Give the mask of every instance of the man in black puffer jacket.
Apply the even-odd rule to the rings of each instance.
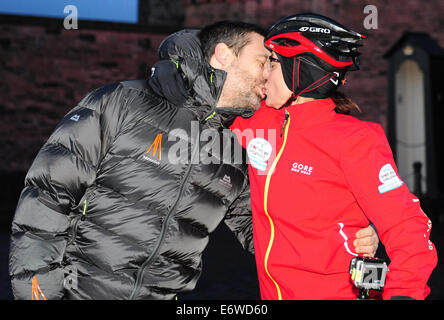
[[[250,116],[263,97],[262,89],[268,73],[268,52],[263,45],[263,31],[253,25],[227,22],[218,25],[218,39],[211,33],[201,34],[202,46],[214,53],[211,57],[204,57],[197,31],[183,30],[168,37],[159,48],[160,61],[155,65],[149,81],[125,81],[98,88],[87,95],[63,119],[40,151],[29,170],[13,221],[9,263],[13,292],[16,299],[173,299],[177,293],[193,290],[201,272],[202,253],[208,243],[209,235],[223,220],[235,234],[244,247],[253,253],[248,174],[244,156],[235,151],[237,139],[226,129],[236,115]],[[204,138],[202,132],[207,132],[213,139]]]
[[[237,140],[226,130],[210,142],[201,135],[203,131],[213,132],[226,127],[237,114],[251,109],[218,108],[227,95],[221,96],[227,73],[210,66],[203,56],[197,31],[185,30],[169,36],[159,47],[160,60],[154,67],[149,81],[127,81],[104,86],[89,93],[63,119],[40,151],[28,172],[13,222],[9,265],[13,291],[16,299],[172,299],[177,293],[193,289],[201,272],[201,257],[210,233],[223,221],[232,229],[246,249],[253,250],[247,166],[239,159],[234,159],[235,153],[222,157],[220,146],[228,146]],[[237,24],[232,26],[233,34],[242,32],[260,37],[261,54],[267,55],[260,29],[250,24]]]

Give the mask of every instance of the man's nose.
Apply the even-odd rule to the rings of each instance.
[[[269,64],[267,63],[263,71],[263,77],[266,81],[268,79],[271,71],[271,68]]]

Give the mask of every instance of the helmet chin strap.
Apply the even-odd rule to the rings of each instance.
[[[293,102],[297,100],[297,97],[300,95],[296,96],[295,96],[293,92],[290,97],[288,99],[279,109],[284,108],[282,107],[287,107],[293,103]]]
[[[294,89],[293,92],[292,97],[294,97],[293,101],[299,96],[305,97],[305,93],[311,92],[324,85],[336,77],[338,82],[340,79],[336,73],[327,71],[322,68],[314,63],[308,60],[303,57],[299,57],[299,67],[301,60],[309,66],[317,69],[323,72],[324,76],[321,77],[306,87],[297,94],[295,96]],[[300,69],[298,66],[298,85],[297,89],[299,89],[299,77]],[[327,96],[320,95],[316,98],[323,99],[327,97]],[[336,88],[340,86],[343,83],[339,83],[339,84]],[[294,71],[293,73],[293,83],[294,81]]]
[[[297,100],[297,96],[298,97],[300,93],[297,95],[294,94],[295,78],[294,74],[295,70],[296,61],[296,57],[294,57],[293,60],[293,73],[292,86],[293,86],[291,95],[287,100],[279,109],[284,108],[282,107],[287,107]],[[299,79],[299,75],[300,71],[299,66],[298,68],[298,81]],[[298,57],[298,65],[300,64],[300,57]],[[299,89],[299,81],[297,83],[297,89]]]
[[[331,73],[327,73],[325,76],[319,79],[311,84],[301,91],[296,95],[295,95],[293,91],[291,95],[288,99],[279,109],[290,106],[294,101],[296,101],[299,96],[302,96],[302,94],[313,90],[329,81],[337,75]],[[323,81],[321,80],[326,79],[325,81],[315,86],[318,82]]]

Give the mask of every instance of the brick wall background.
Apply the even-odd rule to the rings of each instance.
[[[157,48],[165,35],[146,32],[103,30],[81,27],[77,30],[52,29],[50,24],[33,25],[31,19],[30,24],[24,25],[13,23],[0,25],[0,75],[0,117],[2,124],[0,138],[0,171],[15,171],[26,170],[43,143],[64,114],[73,107],[82,96],[97,86],[120,80],[142,78],[149,65],[157,59]]]

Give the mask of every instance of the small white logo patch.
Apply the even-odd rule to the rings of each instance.
[[[272,151],[272,145],[266,140],[262,138],[256,138],[251,140],[247,147],[247,152],[249,159],[251,165],[255,168],[261,171],[265,171],[267,167],[267,162],[271,155]]]
[[[77,115],[74,115],[69,119],[75,121],[76,122],[80,119],[80,115],[76,114]]]
[[[335,77],[330,79],[330,80],[334,85],[338,85],[339,81],[339,76],[340,76],[339,72],[332,72],[337,76]]]
[[[379,180],[380,180],[382,184],[378,187],[378,189],[381,194],[390,191],[399,187],[403,185],[403,181],[399,179],[399,178],[396,174],[393,168],[390,164],[386,164],[380,169],[379,176]]]
[[[227,175],[223,175],[225,176],[221,179],[219,179],[219,183],[225,186],[226,187],[231,189],[232,188],[231,177]]]
[[[308,31],[316,33],[320,33],[329,34],[331,33],[331,30],[329,29],[317,27],[302,27],[298,30],[301,32],[305,32]]]
[[[295,161],[292,165],[291,171],[307,175],[311,175],[313,171],[313,167],[311,166],[296,162]]]

